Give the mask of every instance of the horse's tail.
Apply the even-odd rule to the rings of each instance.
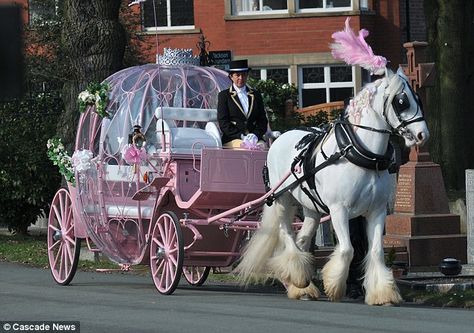
[[[267,262],[272,256],[279,242],[279,221],[277,213],[276,203],[271,206],[265,206],[263,213],[261,226],[252,236],[248,243],[244,248],[242,252],[241,260],[235,270],[238,274],[237,277],[240,284],[247,285],[252,282],[257,282],[265,280],[267,277]]]

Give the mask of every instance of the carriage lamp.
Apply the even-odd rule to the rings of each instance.
[[[129,135],[129,143],[134,145],[136,148],[140,149],[145,146],[146,141],[145,137],[141,131],[140,132],[141,126],[137,125],[135,125],[132,133],[130,134]]]

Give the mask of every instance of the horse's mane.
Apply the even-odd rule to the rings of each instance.
[[[398,75],[394,74],[390,71],[387,71],[385,77],[377,79],[373,82],[370,82],[364,85],[364,87],[351,99],[344,112],[345,117],[351,115],[355,116],[362,111],[362,109],[373,105],[373,99],[376,93],[377,88],[382,84],[388,80],[388,82],[386,90],[388,94],[388,100],[392,100],[394,96],[398,93],[403,86],[404,82],[402,78]]]

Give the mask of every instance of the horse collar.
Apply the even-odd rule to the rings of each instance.
[[[358,139],[355,135],[350,125],[344,122],[335,122],[334,129],[337,143],[340,150],[351,163],[364,168],[374,170],[387,170],[393,162],[393,155],[394,149],[390,142],[384,155],[376,154],[364,148],[360,143]]]

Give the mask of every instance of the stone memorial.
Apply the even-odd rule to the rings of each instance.
[[[474,169],[468,169],[465,174],[466,178],[466,196],[467,218],[467,262],[472,268],[474,265]]]
[[[452,257],[459,259],[462,263],[466,263],[466,236],[460,233],[460,217],[450,213],[448,201],[440,166],[431,161],[427,145],[411,149],[408,162],[400,167],[395,198],[394,213],[387,217],[384,247],[406,248],[405,258],[411,269],[422,266],[437,266],[443,258]],[[405,73],[409,78],[413,88],[424,102],[424,88],[431,85],[434,71],[434,64],[424,62],[424,51],[428,44],[424,42],[412,42],[403,44],[407,51],[408,64],[403,66]]]

